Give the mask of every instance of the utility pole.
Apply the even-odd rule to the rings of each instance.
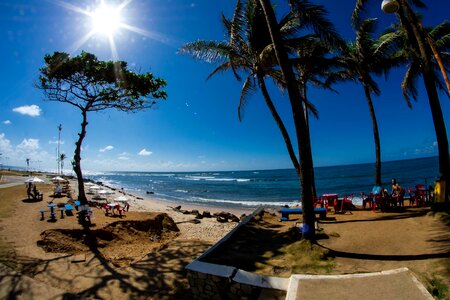
[[[57,157],[57,175],[60,175],[60,141],[62,126],[61,123],[58,127],[58,140]]]

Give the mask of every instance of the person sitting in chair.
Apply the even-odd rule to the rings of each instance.
[[[33,190],[33,194],[34,198],[38,200],[42,200],[43,196],[43,195],[38,189],[37,191],[37,187],[38,186],[34,185]]]

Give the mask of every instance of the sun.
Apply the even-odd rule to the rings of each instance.
[[[159,42],[168,44],[169,39],[163,35],[134,26],[128,23],[130,16],[124,10],[133,0],[115,0],[116,5],[108,4],[106,0],[100,0],[90,1],[98,3],[98,6],[92,7],[85,9],[71,3],[63,0],[53,0],[59,5],[69,10],[85,16],[86,18],[86,27],[89,27],[89,31],[79,39],[75,40],[73,44],[69,46],[69,52],[71,55],[77,51],[91,39],[95,35],[107,37],[113,59],[117,60],[119,56],[117,50],[115,38],[120,38],[117,35],[118,31],[123,29],[124,32],[133,32]]]
[[[109,6],[105,4],[102,4],[91,14],[92,28],[95,33],[101,34],[109,36],[113,36],[116,31],[120,28],[122,23],[122,19],[119,7],[115,7]]]

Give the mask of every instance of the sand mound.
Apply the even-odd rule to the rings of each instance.
[[[145,220],[122,220],[109,224],[102,228],[86,231],[82,229],[55,229],[47,230],[41,233],[41,239],[36,244],[48,252],[74,254],[89,251],[93,251],[100,254],[107,260],[112,262],[117,265],[124,265],[129,264],[137,260],[146,253],[163,248],[169,242],[178,235],[179,230],[173,219],[163,212]]]

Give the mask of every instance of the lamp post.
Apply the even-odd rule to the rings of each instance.
[[[58,131],[59,131],[58,135],[58,139],[57,156],[57,174],[60,175],[60,139],[62,127],[61,123],[58,127]]]
[[[435,129],[438,147],[439,159],[440,185],[443,188],[441,192],[445,203],[435,204],[436,209],[442,209],[437,206],[442,204],[442,208],[449,209],[450,205],[449,199],[450,167],[449,150],[446,129],[442,111],[436,87],[435,75],[431,59],[433,54],[441,69],[442,74],[450,91],[447,75],[439,54],[435,48],[432,41],[424,30],[420,22],[406,0],[382,0],[381,9],[386,13],[396,13],[407,33],[408,39],[419,58],[422,75],[427,93]]]

